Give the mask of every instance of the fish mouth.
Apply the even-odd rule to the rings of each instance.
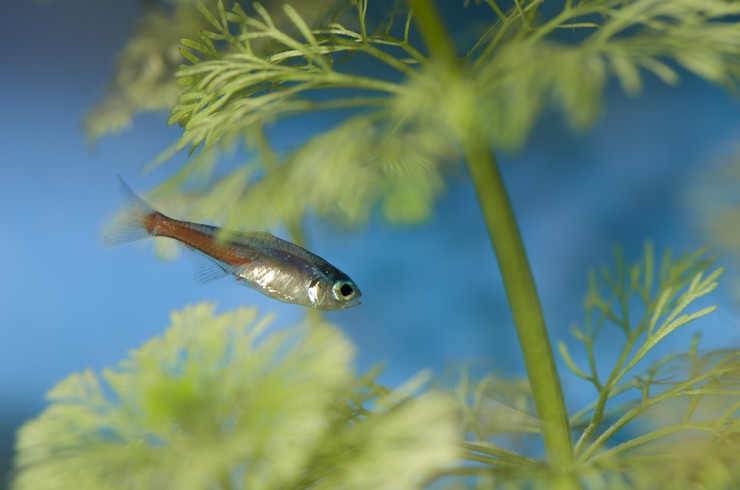
[[[333,301],[329,301],[324,304],[317,305],[313,306],[318,309],[329,311],[337,311],[352,308],[361,304],[360,296],[359,294],[349,299],[336,300],[335,297]]]

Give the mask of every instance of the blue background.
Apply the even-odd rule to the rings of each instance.
[[[0,473],[9,468],[15,428],[44,408],[44,392],[71,372],[108,367],[167,326],[169,312],[202,300],[216,301],[221,312],[243,304],[279,313],[278,325],[302,318],[301,307],[281,304],[225,280],[204,286],[193,281],[190,261],[159,262],[152,256],[150,245],[103,249],[99,233],[121,204],[115,174],[121,174],[141,193],[166,177],[172,166],[145,178],[138,177],[141,166],[177,137],[179,129],[166,126],[164,114],[137,117],[133,131],[102,139],[92,150],[85,145],[80,123],[85,112],[101,95],[115,64],[115,57],[139,12],[137,3],[66,0],[47,4],[24,1],[5,5],[0,17],[0,217]],[[630,258],[638,258],[645,240],[654,238],[658,251],[668,244],[681,251],[705,244],[684,197],[710,160],[730,150],[740,133],[739,105],[722,90],[685,74],[679,87],[669,88],[650,80],[642,97],[626,98],[614,84],[607,91],[607,110],[595,129],[575,136],[563,128],[559,117],[548,117],[539,125],[523,153],[502,156],[503,171],[521,226],[553,339],[566,337],[569,326],[581,320],[586,269],[611,260],[612,244],[621,243]],[[405,229],[374,220],[366,231],[339,231],[315,220],[307,224],[309,247],[350,274],[364,291],[364,303],[360,308],[327,314],[357,343],[359,371],[382,361],[387,365],[382,381],[394,386],[427,366],[439,372],[468,360],[506,374],[523,375],[523,368],[494,259],[470,183],[460,165],[429,222]],[[729,294],[717,292],[708,300],[720,303],[720,312],[701,322],[705,347],[740,345],[740,322]],[[576,410],[589,400],[589,388],[562,370],[569,406]],[[682,349],[696,326],[674,336],[666,349]],[[301,127],[291,126],[290,141],[302,139]]]

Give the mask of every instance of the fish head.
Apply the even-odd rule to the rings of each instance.
[[[315,308],[325,310],[337,310],[349,308],[360,304],[360,298],[362,294],[357,286],[349,277],[344,274],[328,274],[322,277],[316,277],[311,280],[308,290],[308,294],[310,305]]]

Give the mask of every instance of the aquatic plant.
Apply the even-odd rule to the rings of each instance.
[[[486,12],[492,19],[474,43],[462,50],[453,44],[432,1],[416,0],[385,6],[383,22],[372,22],[368,10],[374,2],[345,2],[326,16],[305,15],[297,8],[269,9],[257,3],[249,10],[239,4],[175,2],[179,8],[197,8],[202,20],[192,23],[193,34],[182,40],[184,64],[175,74],[180,88],[169,119],[183,128],[182,136],[150,168],[186,148],[193,156],[157,192],[174,194],[188,177],[198,176],[202,189],[179,202],[194,220],[211,219],[234,229],[282,222],[300,242],[302,218],[308,213],[349,225],[361,225],[375,208],[390,221],[407,224],[425,218],[442,187],[447,169],[464,160],[474,185],[505,287],[528,377],[526,388],[513,391],[526,416],[511,417],[510,429],[539,437],[545,454],[499,445],[490,391],[505,386],[489,376],[479,381],[463,380],[458,388],[460,430],[459,463],[449,465],[448,417],[435,417],[439,425],[412,423],[401,453],[411,461],[423,460],[420,435],[434,429],[439,457],[433,464],[413,466],[413,479],[405,468],[361,451],[352,462],[311,444],[297,458],[312,465],[294,466],[279,483],[263,480],[265,487],[311,488],[332,483],[337,488],[360,488],[366,473],[349,483],[336,475],[355,464],[387,474],[386,488],[404,488],[425,479],[451,488],[473,483],[481,487],[607,488],[730,488],[740,480],[739,357],[737,348],[702,352],[696,339],[684,352],[649,361],[646,357],[671,333],[713,310],[693,304],[715,288],[720,272],[703,253],[657,258],[649,244],[642,259],[630,265],[618,252],[613,268],[591,274],[584,325],[572,331],[577,345],[584,350],[587,366],[579,365],[570,342],[558,342],[558,349],[570,371],[595,387],[594,402],[575,414],[567,413],[545,322],[524,248],[493,150],[513,151],[525,144],[533,124],[545,110],[557,109],[573,129],[587,128],[599,114],[603,88],[609,77],[616,77],[628,95],[640,92],[645,71],[674,84],[683,68],[706,80],[736,89],[740,78],[740,2],[729,0],[564,0],[553,13],[545,0],[481,1],[466,6]],[[97,378],[76,376],[50,393],[55,403],[22,430],[17,461],[17,488],[42,477],[48,468],[64,474],[68,443],[82,452],[128,440],[90,423],[75,433],[63,417],[69,395],[81,400],[74,408],[90,414],[94,399],[71,389]],[[267,127],[280,119],[323,110],[339,111],[344,119],[293,150],[278,153],[271,146]],[[221,437],[235,407],[209,391],[192,390],[183,401],[184,411],[164,416],[178,428],[196,413],[222,413],[219,424],[193,428],[212,438]],[[352,390],[372,381],[347,377],[332,402],[317,400],[317,419],[337,429],[330,444],[342,444]],[[73,469],[92,478],[130,473],[132,478],[156,476],[158,465],[124,469],[130,462],[119,451],[112,460]],[[249,467],[282,463],[280,457],[241,453],[220,482],[198,488],[240,488]],[[193,458],[188,446],[162,444],[159,434],[143,440],[140,457]],[[608,328],[624,335],[612,367],[601,373],[596,362],[598,342]],[[126,387],[133,400],[147,392],[152,367],[141,364]],[[219,168],[220,154],[244,147],[256,157],[235,168]],[[178,350],[185,366],[203,348],[196,342]],[[383,401],[367,408],[368,419],[391,417],[395,410],[383,411]],[[206,372],[221,369],[220,356],[197,366]],[[128,417],[130,434],[150,427]],[[327,471],[313,480],[301,479],[311,467]],[[155,367],[164,359],[166,349],[150,353]],[[138,103],[124,104],[127,115],[146,107]],[[316,383],[333,382],[326,372],[318,369]],[[164,396],[168,383],[159,383],[151,396]],[[363,70],[359,58],[384,69]],[[423,398],[406,401],[426,412]],[[390,433],[378,428],[381,446]],[[327,406],[341,407],[339,420]],[[292,428],[275,424],[276,435]],[[119,129],[112,116],[111,124],[94,127]],[[264,362],[280,372],[280,361]],[[227,401],[234,393],[216,389]],[[151,480],[142,480],[133,487],[151,486]],[[93,116],[97,122],[106,117],[103,110]]]
[[[415,398],[398,394],[412,389],[419,379],[394,393],[375,384],[372,373],[358,378],[351,369],[353,349],[334,326],[315,322],[269,332],[270,319],[246,308],[215,316],[213,304],[200,304],[172,314],[171,325],[162,336],[149,341],[117,366],[98,375],[89,371],[69,376],[48,393],[51,405],[41,416],[25,425],[19,432],[17,466],[20,470],[13,486],[19,489],[81,489],[326,488],[408,488],[441,465],[449,464],[456,456],[452,442],[456,432],[450,398],[428,393]],[[394,471],[378,472],[377,465]],[[423,424],[426,430],[418,431],[416,424]]]

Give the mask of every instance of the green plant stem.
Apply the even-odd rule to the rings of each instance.
[[[434,0],[409,0],[409,4],[412,10],[416,22],[421,32],[423,40],[432,56],[437,57],[440,62],[447,64],[452,68],[457,65],[457,58],[455,54],[451,40],[446,31],[442,23],[434,4]]]
[[[567,414],[550,342],[548,336],[539,299],[519,231],[495,158],[486,137],[478,133],[476,126],[461,137],[461,145],[499,265],[533,394],[537,414],[540,419],[544,445],[548,462],[554,470],[561,474],[556,488],[576,488],[575,479],[567,474],[574,461]],[[462,74],[454,50],[432,0],[409,0],[422,36],[432,56],[450,72],[453,78]]]
[[[627,360],[636,339],[634,335],[628,335],[628,338],[617,361],[608,378],[599,391],[599,393],[590,422],[576,443],[575,450],[575,454],[579,454],[591,440],[591,438],[602,424],[605,411],[606,404],[612,395],[612,390],[621,379],[620,370]],[[592,370],[592,376],[597,379],[597,374],[593,365]],[[627,313],[623,310],[623,315]]]
[[[471,137],[463,144],[466,161],[479,201],[498,262],[533,394],[537,414],[540,419],[544,445],[549,463],[555,468],[565,471],[572,466],[573,456],[568,419],[553,355],[536,289],[515,218],[496,162],[486,140],[482,138]]]

